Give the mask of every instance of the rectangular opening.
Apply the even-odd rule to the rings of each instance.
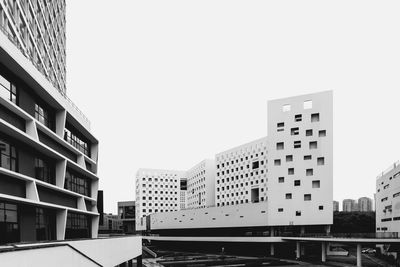
[[[324,208],[321,204],[319,207],[319,210],[323,210]]]
[[[313,170],[311,167],[310,169],[306,169],[306,176],[312,176],[313,174]]]
[[[251,191],[251,202],[254,203],[258,203],[259,201],[259,188],[252,188]]]
[[[324,165],[324,157],[318,157],[317,160],[317,165]]]
[[[295,117],[295,122],[301,122],[302,120],[302,114],[296,114]]]
[[[306,132],[306,136],[312,136],[313,134],[313,130],[311,129],[307,129]]]
[[[310,142],[309,143],[309,149],[317,149],[317,141],[312,141]]]
[[[300,180],[294,180],[294,186],[300,186],[301,185]]]
[[[291,109],[291,105],[290,104],[286,104],[282,106],[282,111],[285,112],[289,112]]]
[[[292,162],[293,160],[293,155],[286,155],[286,162]]]
[[[278,183],[284,183],[284,177],[279,177],[278,179]]]
[[[297,127],[293,128],[291,128],[291,135],[299,135],[299,128]]]
[[[304,155],[304,160],[311,160],[312,158],[312,156],[310,155]]]
[[[294,148],[301,148],[301,141],[294,141]]]
[[[284,148],[284,143],[283,142],[280,142],[276,143],[276,149],[279,150],[283,150]]]
[[[258,169],[259,167],[259,161],[254,161],[256,162],[252,162],[252,169]]]
[[[301,211],[296,211],[296,216],[301,216]]]
[[[274,162],[275,167],[276,166],[280,166],[281,164],[281,160],[279,159],[275,159]]]
[[[294,175],[294,168],[288,168],[288,175]]]
[[[304,201],[311,201],[311,194],[304,194]]]
[[[290,193],[286,193],[285,198],[288,199],[292,199],[292,194]]]
[[[280,122],[278,123],[277,124],[277,131],[279,132],[284,131],[284,127],[283,129],[284,125],[284,122]]]
[[[315,180],[313,181],[312,182],[312,188],[320,188],[320,180]]]
[[[278,212],[283,212],[283,208],[278,208]]]
[[[325,137],[326,135],[326,130],[320,130],[319,133],[319,137]]]
[[[303,106],[304,109],[311,109],[313,105],[313,104],[312,100],[306,100],[308,101],[304,101]]]
[[[311,115],[311,122],[319,122],[320,120],[320,118],[319,113],[314,113],[312,114]]]

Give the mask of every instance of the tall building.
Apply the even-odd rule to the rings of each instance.
[[[351,212],[358,211],[358,203],[356,203],[356,201],[352,199],[344,199],[342,203],[342,211],[345,212]]]
[[[373,210],[372,207],[372,199],[367,197],[362,197],[358,199],[358,208],[360,212],[369,212]]]
[[[143,220],[142,218],[148,215],[159,212],[161,213],[166,212],[170,212],[180,210],[180,192],[181,180],[186,180],[186,172],[182,171],[151,169],[138,169],[136,176],[136,199],[135,203],[136,223],[136,228],[138,229],[143,226]]]
[[[117,203],[118,207],[118,216],[122,223],[122,229],[124,233],[134,233],[135,231],[135,201],[121,201]]]
[[[269,223],[273,225],[292,225],[323,224],[328,225],[333,223],[332,203],[333,199],[333,159],[333,112],[332,91],[324,92],[268,101],[268,205]]]
[[[375,206],[376,214],[376,229],[378,233],[387,232],[392,232],[400,234],[400,163],[397,162],[392,165],[386,170],[377,177],[376,184],[376,208]]]
[[[337,201],[333,201],[333,212],[338,212],[339,210],[339,202]]]
[[[186,172],[187,182],[187,192],[186,198],[187,204],[186,208],[190,209],[197,208],[201,208],[213,206],[215,205],[215,164],[214,160],[209,159],[205,159],[190,169]]]
[[[216,161],[216,178],[215,191],[216,197],[215,201],[217,207],[250,203],[263,202],[267,201],[267,138],[265,137],[254,141],[231,149],[217,154],[215,157]]]
[[[7,1],[0,1],[0,28],[4,36],[8,38],[20,52],[20,54],[30,61],[30,65],[34,66],[53,86],[64,95],[66,91],[66,5],[65,0],[55,0],[51,1],[39,0],[11,0]]]
[[[97,163],[98,155],[98,141],[90,131],[90,123],[87,119],[65,95],[65,1],[15,1],[0,1],[0,78],[0,218],[0,243],[25,241],[50,240],[96,237],[98,230],[99,214],[96,206],[98,189]]]

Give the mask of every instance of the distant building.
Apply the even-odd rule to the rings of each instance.
[[[338,212],[339,210],[339,202],[337,201],[333,201],[333,212]]]
[[[358,205],[359,211],[364,212],[369,212],[373,210],[372,205],[372,199],[367,197],[362,197],[358,199]]]
[[[135,201],[120,201],[122,202],[118,202],[118,216],[122,223],[122,231],[125,233],[135,233]]]
[[[191,169],[186,172],[187,182],[187,187],[186,198],[187,204],[186,208],[190,209],[199,208],[203,208],[213,206],[215,206],[215,161],[210,159],[205,159],[191,168]]]
[[[103,224],[100,224],[99,227],[99,234],[105,234],[118,233],[122,233],[122,219],[121,221],[118,215],[108,214],[103,214]]]
[[[352,199],[344,199],[342,203],[342,211],[345,212],[351,212],[358,211],[358,203],[356,203],[356,201]]]

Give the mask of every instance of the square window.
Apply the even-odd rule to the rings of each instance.
[[[292,199],[292,194],[290,193],[286,193],[286,196],[285,194],[286,199]]]
[[[291,135],[299,135],[299,128],[297,127],[293,128],[291,128]]]
[[[320,130],[319,133],[319,137],[325,137],[326,135],[326,130]]]
[[[284,143],[283,142],[280,142],[276,143],[276,149],[279,150],[283,150],[284,148]]]
[[[288,175],[294,175],[294,168],[288,168]]]
[[[313,174],[313,169],[306,169],[306,176],[312,176]]]
[[[323,210],[324,208],[321,204],[319,207],[319,210]]]
[[[310,142],[309,143],[309,149],[317,149],[317,141],[312,141]]]
[[[304,160],[311,160],[312,158],[312,156],[310,155],[304,155]]]
[[[286,162],[292,162],[293,160],[293,155],[286,155]]]
[[[307,129],[306,132],[306,136],[312,136],[313,134],[313,130],[311,129]]]
[[[297,114],[296,116],[295,114],[295,122],[299,122],[302,121],[302,115],[301,114]]]
[[[301,216],[301,211],[296,211],[296,216]]]
[[[312,100],[306,100],[308,101],[304,101],[303,106],[304,109],[311,109],[313,105],[313,104]]]
[[[312,114],[311,115],[311,122],[319,122],[320,120],[320,118],[319,113],[314,113]]]
[[[301,185],[300,180],[294,180],[294,186],[300,186]]]
[[[318,157],[317,160],[317,165],[324,165],[324,157]]]
[[[315,180],[313,181],[312,182],[312,188],[320,188],[320,180]]]
[[[275,167],[276,166],[280,166],[281,164],[281,160],[279,159],[275,159],[274,162]]]
[[[294,141],[294,148],[301,148],[301,141]]]
[[[289,112],[291,109],[291,105],[290,104],[286,104],[282,106],[282,111],[285,112]]]
[[[279,177],[278,180],[279,183],[284,183],[284,177]]]
[[[283,208],[278,208],[278,212],[283,212]]]
[[[311,201],[311,194],[304,194],[304,201]]]

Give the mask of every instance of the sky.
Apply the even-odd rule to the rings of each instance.
[[[152,168],[186,170],[206,158],[214,158],[215,154],[267,135],[267,101],[274,99],[327,90],[334,90],[334,199],[374,197],[376,176],[400,158],[400,34],[400,1],[234,1],[207,0],[195,1],[135,1],[127,0],[111,1],[95,0],[75,1],[67,0],[67,94],[90,119],[92,133],[100,140],[99,165],[100,189],[104,190],[104,212],[117,213],[117,201],[135,200],[135,173],[140,168]]]

